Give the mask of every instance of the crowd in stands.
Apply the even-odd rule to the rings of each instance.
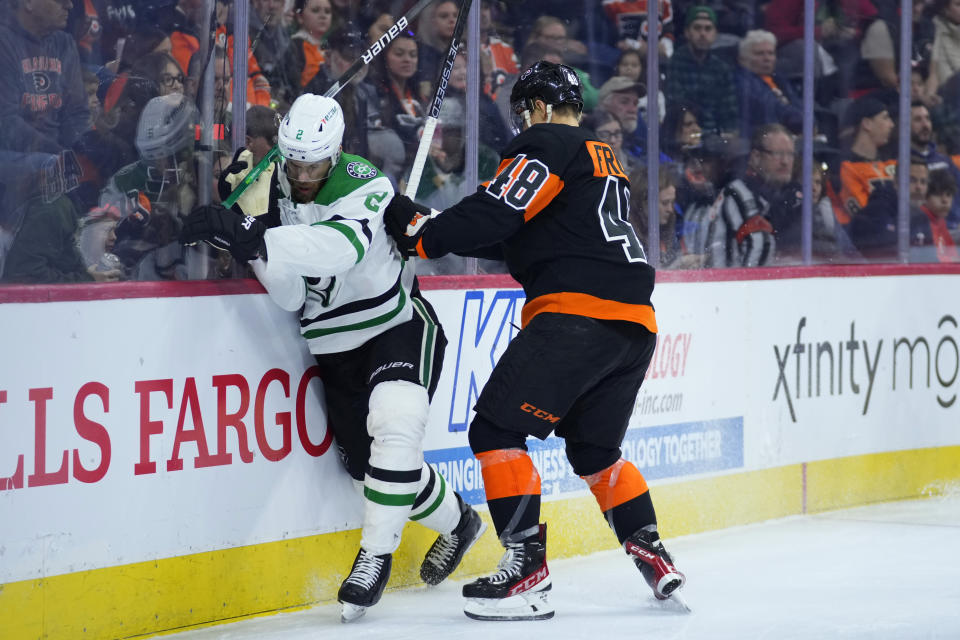
[[[457,57],[417,199],[439,209],[465,194],[465,127],[470,109],[479,114],[479,179],[492,178],[501,152],[515,133],[508,92],[524,68],[541,59],[570,64],[583,82],[584,125],[610,146],[633,183],[630,220],[643,240],[648,238],[647,122],[659,124],[658,222],[661,268],[712,268],[799,264],[803,198],[813,201],[813,257],[818,264],[894,260],[897,255],[897,172],[910,169],[909,258],[921,262],[960,262],[960,0],[914,0],[912,19],[910,131],[898,132],[901,4],[895,0],[817,0],[815,21],[813,193],[801,190],[803,4],[801,0],[660,0],[656,17],[648,0],[498,1],[480,2],[480,100],[467,104],[467,49]],[[412,6],[413,0],[250,0],[245,106],[233,105],[236,6],[229,0],[0,0],[0,283],[55,283],[93,281],[187,279],[188,250],[176,242],[182,219],[202,198],[225,199],[275,144],[277,119],[302,92],[323,93]],[[367,157],[402,189],[418,145],[426,111],[459,13],[458,1],[435,0],[337,95],[346,117],[345,151]],[[252,215],[279,216],[269,197],[277,182],[272,164],[235,206]],[[660,91],[647,96],[646,49],[655,27]],[[213,254],[202,272],[212,277],[246,275],[242,267]],[[233,113],[245,109],[246,145],[231,149]],[[910,137],[910,167],[897,167],[897,139]],[[204,96],[209,94],[213,82],[212,132],[203,131]]]

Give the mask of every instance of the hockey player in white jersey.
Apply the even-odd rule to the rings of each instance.
[[[305,93],[296,100],[279,127],[280,185],[285,197],[279,200],[281,226],[268,229],[256,219],[213,205],[196,208],[188,217],[181,238],[184,243],[207,242],[249,263],[273,300],[284,309],[300,313],[301,332],[322,371],[328,419],[348,471],[362,490],[365,506],[361,545],[350,573],[337,593],[345,623],[356,619],[379,600],[390,574],[392,556],[407,520],[413,520],[441,534],[426,555],[419,573],[424,581],[434,585],[447,578],[486,527],[477,514],[422,457],[430,395],[435,391],[446,341],[431,305],[420,295],[411,267],[406,266],[384,229],[382,213],[395,193],[389,180],[365,159],[341,152],[345,124],[340,106],[333,99]]]

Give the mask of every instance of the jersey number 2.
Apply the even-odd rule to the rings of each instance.
[[[632,226],[627,219],[629,211],[629,187],[614,176],[607,176],[602,199],[598,208],[598,214],[605,239],[609,242],[616,242],[620,243],[629,262],[647,262],[644,249]]]

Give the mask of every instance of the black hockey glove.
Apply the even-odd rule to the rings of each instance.
[[[232,193],[234,186],[227,180],[228,176],[241,173],[247,169],[249,165],[245,160],[238,160],[239,156],[246,149],[241,146],[234,155],[232,162],[228,166],[224,167],[218,180],[218,190],[221,200],[225,200]]]
[[[429,221],[438,213],[430,208],[415,202],[406,196],[398,193],[391,200],[384,213],[384,222],[389,235],[394,239],[402,255],[409,256],[418,256],[417,245]]]
[[[263,240],[266,226],[253,217],[240,215],[219,205],[213,204],[197,206],[186,218],[180,236],[181,243],[190,245],[203,241],[219,249],[229,251],[238,261],[245,262],[259,257],[266,258],[266,248]]]

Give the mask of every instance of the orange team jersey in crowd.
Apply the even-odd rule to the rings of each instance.
[[[170,34],[170,38],[172,47],[171,52],[172,57],[174,57],[184,73],[188,73],[190,61],[192,57],[199,49],[199,42],[197,38],[192,35],[179,31],[175,31]]]
[[[608,17],[615,22],[621,38],[626,37],[638,40],[642,38],[646,39],[648,31],[647,21],[648,11],[648,0],[603,0],[603,8]],[[658,39],[664,34],[662,24],[672,28],[673,14],[671,0],[660,0],[661,17],[658,26]],[[672,38],[672,34],[668,32],[667,36]]]
[[[303,38],[300,43],[304,57],[304,65],[300,75],[300,88],[306,87],[313,78],[319,71],[320,67],[325,62],[325,57],[322,49],[318,46]],[[291,46],[295,46],[294,42]]]
[[[954,164],[959,168],[960,168],[960,155],[953,155],[951,158]]]
[[[248,53],[247,65],[248,71],[248,78],[246,90],[246,98],[248,105],[270,106],[272,101],[271,90],[269,82],[264,75],[250,47],[250,41],[248,37],[247,49]],[[219,26],[216,32],[216,41],[219,46],[226,46],[227,57],[231,65],[233,64],[234,46],[234,35],[227,35],[225,26]]]
[[[488,43],[480,45],[482,53],[489,56],[491,67],[490,74],[484,88],[485,93],[494,99],[498,90],[506,80],[507,76],[516,76],[519,72],[518,61],[513,47],[497,37],[491,36]]]
[[[882,182],[893,181],[896,168],[896,160],[872,161],[857,159],[850,159],[842,162],[840,172],[840,193],[836,193],[828,181],[827,185],[828,193],[832,203],[837,221],[843,225],[847,225],[856,214],[865,206],[870,195],[876,185]]]

